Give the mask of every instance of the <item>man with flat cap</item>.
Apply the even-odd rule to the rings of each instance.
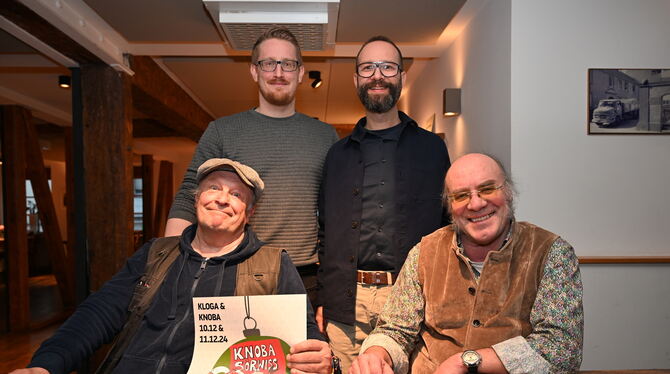
[[[275,247],[265,246],[248,225],[249,217],[253,214],[255,202],[263,195],[264,183],[255,170],[250,167],[228,159],[211,159],[200,165],[196,176],[195,207],[197,222],[185,229],[181,236],[157,239],[146,244],[129,259],[122,270],[78,307],[74,314],[38,349],[27,369],[15,370],[14,374],[33,373],[68,373],[75,369],[99,347],[117,337],[111,350],[98,372],[107,373],[187,373],[193,353],[194,341],[193,297],[276,294],[304,294],[305,290],[298,273],[286,252]],[[286,362],[289,368],[308,373],[331,373],[331,353],[316,326],[311,305],[307,302],[307,340],[292,346]]]

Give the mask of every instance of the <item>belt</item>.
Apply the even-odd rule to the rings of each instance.
[[[357,271],[357,282],[362,284],[377,285],[393,285],[397,278],[397,274],[395,273],[380,271]]]

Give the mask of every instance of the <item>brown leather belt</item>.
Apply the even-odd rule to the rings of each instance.
[[[390,285],[394,284],[397,278],[397,274],[389,272],[377,271],[379,272],[365,271],[357,271],[357,282],[362,284],[375,285]]]

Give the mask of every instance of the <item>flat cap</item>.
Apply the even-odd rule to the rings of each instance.
[[[257,172],[253,168],[233,160],[225,158],[212,158],[201,164],[197,171],[196,178],[196,182],[199,184],[206,176],[215,171],[228,171],[236,173],[244,183],[252,189],[256,201],[258,201],[262,195],[264,188],[264,183]]]

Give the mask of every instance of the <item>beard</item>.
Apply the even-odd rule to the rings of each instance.
[[[259,89],[264,99],[269,103],[276,106],[285,106],[290,104],[294,100],[295,96],[295,90],[292,92],[285,91],[277,92],[268,88],[266,85],[259,84]],[[274,79],[267,81],[267,84],[282,83],[289,83],[284,79]]]
[[[358,96],[361,102],[368,111],[374,113],[386,113],[397,104],[402,88],[402,82],[400,81],[396,84],[380,79],[382,80],[375,80],[359,86],[357,90]],[[377,95],[372,95],[368,94],[368,90],[373,87],[383,87],[388,89],[389,93],[383,96]]]

